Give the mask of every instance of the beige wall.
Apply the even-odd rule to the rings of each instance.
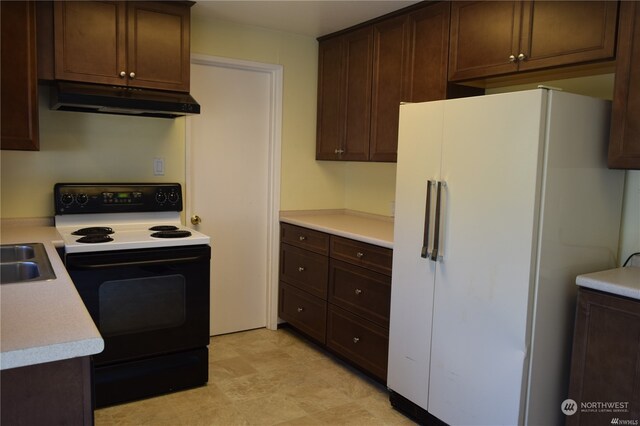
[[[48,109],[48,91],[41,87],[40,102],[40,152],[0,151],[0,165],[1,203],[0,218],[25,217],[50,217],[54,215],[52,193],[53,185],[57,182],[162,181],[184,182],[184,118],[173,120],[72,112],[52,111]],[[153,175],[153,160],[156,156],[165,158],[165,176],[157,177]]]
[[[194,18],[192,22],[192,53],[283,65],[283,102],[281,188],[281,210],[334,208],[343,208],[345,200],[345,164],[333,162],[315,162],[315,138],[317,75],[317,42],[315,38],[208,19]],[[196,100],[198,93],[192,93]]]

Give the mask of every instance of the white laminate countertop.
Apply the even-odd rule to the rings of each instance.
[[[36,222],[4,220],[0,223],[1,229],[0,240],[1,244],[30,243],[43,243],[56,276],[54,280],[6,284],[0,285],[0,370],[55,361],[100,353],[104,348],[104,342],[54,247],[62,244],[62,239],[54,227],[43,224],[41,220]]]
[[[393,241],[394,227],[393,218],[347,210],[317,210],[313,211],[281,211],[279,221],[331,234],[388,248],[393,248]]]
[[[580,286],[635,299],[640,300],[640,267],[624,267],[581,275],[576,278],[576,284]]]

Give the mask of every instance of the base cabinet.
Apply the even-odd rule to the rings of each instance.
[[[567,418],[566,425],[592,425],[613,424],[612,419],[640,421],[640,301],[582,288],[579,289],[572,357],[569,397],[577,403],[577,412]],[[619,403],[615,411],[598,407],[597,403],[614,403]]]
[[[93,425],[93,411],[91,385],[91,373],[90,356],[82,357],[4,370],[0,371],[0,423],[4,425]]]
[[[288,224],[281,223],[281,236],[279,303],[279,316],[291,326],[349,362],[382,382],[386,382],[388,348],[392,251],[393,250]]]

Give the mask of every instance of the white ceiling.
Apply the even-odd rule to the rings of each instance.
[[[249,25],[316,37],[334,32],[419,2],[402,0],[319,0],[260,1],[250,0],[237,0],[233,1],[213,0],[200,0],[192,7],[192,15],[212,18]]]

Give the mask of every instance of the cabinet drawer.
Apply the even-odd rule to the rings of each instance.
[[[279,307],[279,317],[306,334],[324,344],[326,332],[326,315],[327,303],[321,299],[299,290],[282,282],[280,284]]]
[[[384,274],[391,275],[392,261],[393,250],[366,243],[340,237],[332,236],[330,253],[331,257],[337,259],[373,270]]]
[[[327,346],[336,352],[352,361],[375,376],[386,382],[388,354],[388,331],[381,327],[337,307],[329,304],[327,330]]]
[[[281,223],[281,242],[289,244],[324,255],[328,255],[329,249],[329,235],[321,232],[297,226],[284,223]]]
[[[303,290],[323,299],[326,299],[328,275],[328,258],[324,256],[286,244],[281,244],[280,259],[280,279]]]
[[[391,277],[387,275],[382,274],[337,260],[331,259],[329,276],[328,301],[372,321],[381,326],[388,328],[389,324]]]

